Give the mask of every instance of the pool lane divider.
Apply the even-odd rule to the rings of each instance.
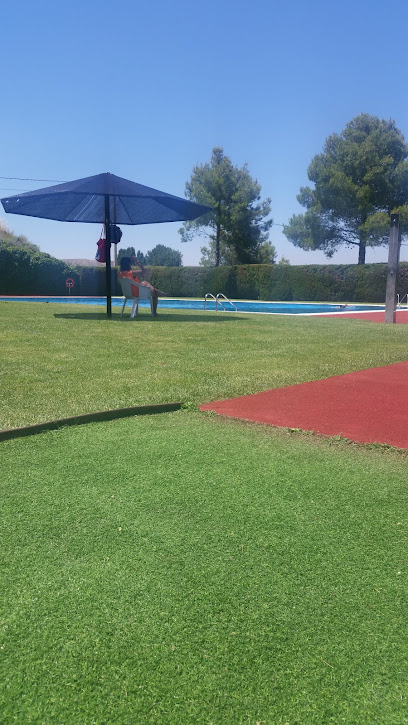
[[[0,441],[33,435],[52,430],[56,430],[68,426],[81,425],[91,423],[115,420],[117,419],[141,415],[152,415],[175,411],[181,409],[183,402],[173,402],[160,404],[140,406],[134,406],[93,412],[45,422],[22,427],[0,430]]]

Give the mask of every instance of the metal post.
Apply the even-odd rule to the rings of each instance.
[[[111,317],[112,313],[111,306],[111,253],[110,230],[110,216],[109,199],[109,195],[105,195],[105,222],[106,244],[106,278],[107,316]]]
[[[391,219],[389,243],[388,268],[387,275],[385,314],[385,323],[395,323],[396,319],[396,287],[398,271],[400,248],[399,214],[391,214]]]

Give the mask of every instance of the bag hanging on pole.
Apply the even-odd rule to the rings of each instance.
[[[106,263],[107,258],[106,251],[106,241],[105,226],[103,226],[101,233],[100,239],[97,243],[98,248],[95,256],[95,260],[101,263]],[[122,235],[122,231],[117,225],[111,224],[109,228],[110,234],[110,240],[111,244],[117,244],[121,241]]]
[[[122,232],[120,228],[116,225],[111,223],[110,228],[110,240],[112,244],[118,244],[121,240],[122,236]]]
[[[95,256],[95,260],[101,263],[106,263],[106,246],[105,229],[103,225],[99,241],[97,243],[97,251]]]

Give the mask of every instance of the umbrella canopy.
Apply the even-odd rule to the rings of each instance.
[[[125,179],[109,173],[101,174],[1,199],[5,212],[72,222],[104,223],[105,219],[105,196],[109,197],[109,218],[117,224],[133,225],[190,220],[209,212],[209,208],[172,195]]]
[[[107,293],[107,315],[111,316],[110,223],[136,225],[191,220],[208,213],[210,208],[187,200],[128,180],[109,173],[101,174],[1,199],[4,210],[8,213],[72,222],[105,223],[106,227],[107,257],[106,267]]]

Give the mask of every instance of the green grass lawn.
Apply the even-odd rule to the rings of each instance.
[[[397,451],[371,448],[268,427],[223,420],[193,410],[69,428],[1,443],[2,607],[1,622],[0,725],[196,725],[360,725],[408,723],[407,690],[407,455]],[[2,348],[1,427],[16,426],[111,407],[182,400],[202,402],[407,359],[407,328],[359,321],[166,311],[156,321],[143,314],[136,322],[108,320],[94,307],[82,312],[66,305],[7,303],[1,305]]]
[[[66,429],[2,443],[3,591],[5,610],[2,626],[3,687],[2,723],[175,724],[292,725],[342,723],[349,725],[407,723],[406,658],[407,647],[406,556],[407,509],[406,458],[393,451],[373,451],[249,424],[229,423],[195,412],[181,412]]]

